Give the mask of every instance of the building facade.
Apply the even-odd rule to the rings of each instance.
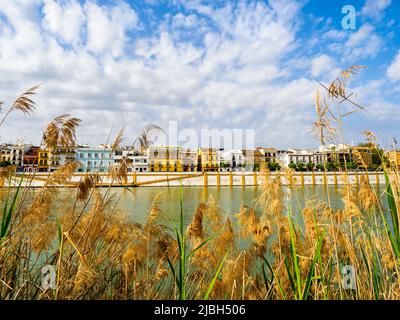
[[[317,150],[316,149],[313,153],[313,160],[312,162],[317,165],[318,164],[323,165],[326,161],[326,154],[324,152]]]
[[[180,157],[180,147],[172,146],[151,146],[148,150],[149,172],[182,172],[182,165]]]
[[[227,151],[222,153],[219,163],[220,172],[221,171],[239,171],[244,170],[244,169],[246,165],[246,158],[244,155],[242,150],[236,149],[237,150],[233,150]]]
[[[313,162],[314,156],[314,155],[313,151],[309,150],[293,149],[289,149],[288,152],[288,160],[290,165],[292,163],[297,165],[297,164],[301,163],[305,165],[308,163]]]
[[[47,149],[40,148],[38,151],[38,172],[49,172],[51,167],[51,162],[50,151]]]
[[[355,147],[351,148],[352,160],[355,163],[359,166],[364,167],[368,167],[372,165],[372,149],[368,147],[362,147],[358,146],[360,147]]]
[[[182,166],[182,170],[185,172],[196,172],[198,168],[198,152],[195,150],[185,149],[181,149],[180,152],[180,157]]]
[[[392,151],[387,151],[386,154],[387,157],[391,166],[400,170],[400,150],[390,150]]]
[[[263,153],[265,158],[265,162],[268,164],[269,163],[276,162],[277,154],[277,149],[273,148],[256,148],[259,150]]]
[[[278,149],[276,153],[276,160],[279,165],[283,168],[287,168],[290,162],[289,161],[289,151],[287,150]]]
[[[136,150],[132,149],[121,149],[114,152],[113,160],[114,166],[118,166],[123,160],[127,166],[127,173],[136,172],[148,172],[149,168],[148,163],[148,158],[146,155],[142,154]]]
[[[257,149],[250,149],[248,150],[242,150],[242,151],[244,158],[245,163],[246,171],[258,170],[260,167],[261,163],[265,162],[265,155],[261,150]]]
[[[23,159],[23,167],[24,171],[29,172],[34,172],[38,170],[38,157],[39,149],[41,149],[37,146],[30,146],[24,154]]]
[[[351,148],[349,145],[339,144],[340,145],[336,145],[330,144],[332,145],[325,146],[321,146],[319,149],[320,152],[324,154],[326,162],[327,163],[332,163],[339,167],[344,167],[345,163],[348,163],[352,161],[352,157]]]
[[[114,163],[112,150],[110,147],[106,146],[92,147],[84,146],[76,148],[75,158],[80,164],[77,170],[79,172],[93,173],[95,172],[104,173],[109,171],[112,167]]]
[[[26,152],[31,146],[31,145],[20,143],[19,144],[13,145],[12,144],[11,164],[16,166],[17,171],[23,171],[24,159],[24,155]]]
[[[50,154],[50,165],[51,169],[49,170],[53,171],[55,170],[60,166],[65,165],[76,161],[76,147],[70,146],[72,147],[58,147],[53,150]]]
[[[0,148],[1,148],[0,155],[0,161],[3,166],[6,166],[11,165],[11,149],[10,145],[6,144],[2,144]]]
[[[213,148],[200,148],[198,152],[198,161],[199,171],[209,171],[214,172],[219,170],[219,152],[217,149]]]

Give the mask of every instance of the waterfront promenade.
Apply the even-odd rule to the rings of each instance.
[[[116,187],[159,187],[188,186],[210,187],[229,186],[240,186],[244,187],[251,186],[258,186],[263,183],[265,175],[269,175],[273,178],[281,180],[282,185],[312,186],[313,185],[343,185],[347,183],[354,185],[358,185],[362,176],[367,177],[371,184],[385,184],[383,173],[373,172],[350,172],[346,173],[342,172],[295,172],[289,176],[283,172],[273,172],[269,173],[253,172],[208,172],[204,173],[200,172],[152,172],[150,173],[133,173],[127,174],[126,178],[122,182],[114,180],[107,174],[103,173],[99,173],[99,178],[98,187],[105,187],[111,186]],[[49,176],[49,173],[25,173],[23,185],[29,185],[33,187],[42,187]],[[83,173],[76,173],[65,187],[73,187],[78,185],[79,183],[87,174]],[[17,173],[11,180],[12,185],[17,185],[19,180],[22,175]],[[0,182],[2,186],[7,186],[8,182],[4,180]]]

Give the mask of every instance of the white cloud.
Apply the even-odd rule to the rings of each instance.
[[[316,52],[306,54],[297,38],[298,22],[294,18],[301,8],[296,1],[270,1],[268,5],[261,1],[228,2],[225,6],[205,5],[198,1],[182,1],[187,11],[166,17],[160,21],[158,29],[148,33],[138,31],[140,24],[138,13],[122,0],[109,5],[101,5],[93,1],[66,0],[62,1],[46,0],[36,2],[17,0],[4,2],[0,8],[0,12],[7,17],[8,23],[0,22],[0,71],[8,75],[1,80],[0,97],[8,102],[23,89],[40,82],[44,84],[37,98],[38,112],[28,118],[13,113],[6,125],[0,128],[0,136],[14,139],[19,136],[34,137],[37,144],[42,128],[55,116],[66,113],[82,118],[83,122],[78,134],[79,142],[102,143],[107,136],[114,119],[118,115],[114,128],[128,124],[126,143],[131,142],[136,132],[148,122],[154,122],[166,128],[169,120],[178,120],[181,127],[201,128],[207,126],[218,128],[235,127],[256,129],[258,139],[255,143],[282,146],[303,146],[314,141],[309,133],[313,119],[313,96],[317,85],[310,75],[332,77],[337,63],[332,55]],[[374,34],[374,30],[364,27],[348,39],[348,47],[337,47],[352,57],[373,56],[367,47],[370,41],[364,34]],[[183,29],[189,30],[191,37],[181,33]],[[341,40],[343,35],[332,35],[335,40]]]
[[[324,54],[323,54],[314,58],[311,62],[311,70],[312,76],[316,77],[323,76],[323,79],[331,80],[332,79],[339,73],[339,69],[336,67],[335,62],[332,58]]]
[[[364,23],[357,31],[351,33],[346,42],[337,42],[330,45],[329,48],[337,54],[341,55],[343,61],[349,61],[352,63],[360,59],[369,58],[375,58],[382,49],[383,47],[383,41],[374,28],[375,27],[368,23]]]
[[[42,22],[43,28],[47,30],[66,43],[76,45],[81,41],[82,32],[82,28],[85,22],[86,17],[82,7],[76,0],[68,0],[63,4],[54,0],[46,0],[42,9],[43,15],[43,20]]]
[[[126,40],[126,31],[138,27],[138,18],[136,13],[129,5],[125,3],[109,8],[100,6],[91,2],[87,2],[85,5],[85,9],[87,16],[87,30],[88,34],[87,45],[88,49],[95,53],[100,53],[109,50],[114,56],[118,56],[122,54],[124,49],[124,45]]]
[[[392,1],[390,0],[366,0],[365,4],[362,9],[361,12],[362,15],[368,17],[378,20],[382,20],[384,16],[384,10],[389,7]]]
[[[323,34],[323,38],[329,40],[340,41],[346,38],[347,33],[344,31],[333,30],[335,29],[331,30],[330,30]]]
[[[388,66],[387,72],[387,76],[393,81],[399,81],[400,79],[400,51],[399,51],[389,67]]]

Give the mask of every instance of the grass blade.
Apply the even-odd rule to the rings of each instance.
[[[308,298],[311,286],[311,283],[314,276],[316,264],[320,257],[321,250],[324,238],[324,234],[325,233],[321,234],[318,240],[315,250],[314,257],[311,264],[306,281],[306,283],[303,291],[302,298],[304,300]]]
[[[220,264],[213,277],[209,285],[206,293],[204,297],[204,300],[208,300],[209,297],[211,293],[215,283],[220,273],[227,256],[228,253],[226,253]]]

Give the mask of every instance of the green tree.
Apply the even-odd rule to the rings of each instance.
[[[270,170],[271,171],[276,171],[280,170],[280,167],[278,163],[274,161],[269,163],[268,162],[268,167]]]
[[[308,162],[306,166],[308,171],[314,171],[315,165],[313,162]]]
[[[298,163],[297,164],[297,170],[295,171],[299,171],[303,172],[301,171],[306,171],[306,165],[304,163],[300,162]]]
[[[8,161],[3,161],[1,162],[0,163],[0,167],[7,167],[11,166],[11,163]]]
[[[337,171],[338,168],[336,164],[332,162],[328,162],[327,161],[326,166],[327,171]]]
[[[347,169],[351,170],[355,170],[358,169],[358,166],[355,162],[351,161],[352,162],[348,162],[347,165]]]
[[[288,167],[294,170],[298,169],[297,168],[297,166],[293,161],[289,163],[291,164],[288,165]]]
[[[324,168],[323,164],[319,163],[317,163],[315,167],[317,170],[322,171],[324,170]]]

